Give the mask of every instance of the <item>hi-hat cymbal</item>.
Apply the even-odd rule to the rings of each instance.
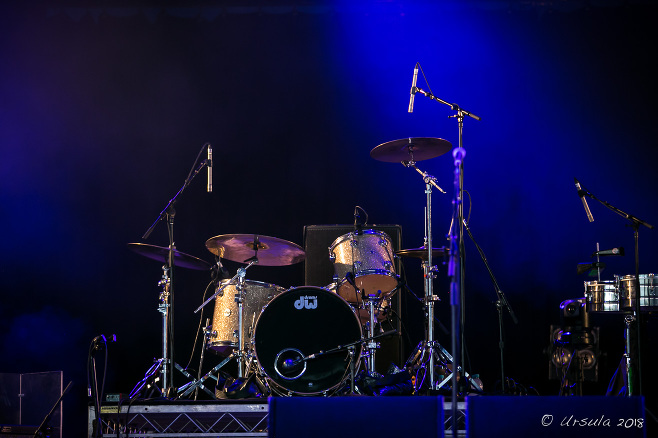
[[[428,260],[428,249],[424,247],[418,247],[420,248],[407,249],[403,249],[395,252],[396,254],[402,257],[409,257],[420,258],[423,260]],[[432,253],[432,257],[440,257],[447,256],[449,252],[449,248],[441,247],[439,248],[433,248]]]
[[[438,138],[432,138],[420,137],[418,138],[408,138],[386,142],[377,146],[371,150],[370,155],[373,159],[385,162],[391,162],[412,161],[416,162],[437,157],[446,153],[451,150],[452,146],[450,142],[446,140]]]
[[[222,258],[241,263],[247,263],[255,257],[258,259],[258,264],[265,266],[284,266],[298,263],[305,259],[305,251],[298,245],[282,239],[254,234],[227,234],[213,237],[206,241],[206,246],[210,252]]]
[[[129,248],[138,254],[163,263],[167,263],[169,256],[169,248],[140,243],[128,243]],[[211,265],[203,260],[188,254],[175,250],[174,251],[174,266],[190,269],[199,270],[206,270],[210,269]]]

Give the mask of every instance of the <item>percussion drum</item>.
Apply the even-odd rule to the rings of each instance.
[[[337,293],[347,301],[353,303],[357,303],[362,301],[352,285],[344,278],[348,272],[353,273],[356,286],[359,290],[365,290],[365,294],[377,294],[380,290],[382,299],[391,294],[398,285],[398,277],[395,272],[394,261],[394,254],[391,241],[387,234],[376,230],[368,229],[358,233],[349,233],[341,236],[334,241],[329,249],[329,256],[334,265],[334,281],[338,284]]]
[[[615,312],[619,312],[619,294],[616,283],[615,281],[585,281],[585,294],[587,302],[587,311],[592,313]]]
[[[238,292],[236,284],[232,284],[225,287],[215,299],[211,340],[209,347],[221,354],[227,354],[237,347],[239,323],[238,316],[238,304],[235,299]],[[256,281],[246,280],[243,295],[243,342],[250,341],[253,333],[252,329],[263,307],[278,294],[286,289],[276,285]],[[220,283],[220,287],[227,284],[230,280],[224,280]]]
[[[258,364],[269,382],[272,389],[286,395],[305,395],[324,394],[338,387],[350,376],[350,357],[347,349],[321,354],[341,346],[360,341],[362,337],[361,326],[355,312],[346,301],[336,294],[319,287],[305,286],[288,290],[275,297],[263,310],[257,321],[254,334],[254,349]],[[354,349],[354,368],[358,370],[361,348],[360,342]],[[317,357],[309,358],[310,354]]]
[[[653,274],[639,274],[640,292],[640,311],[653,311],[658,310],[658,277]],[[637,295],[635,279],[635,275],[626,275],[618,278],[620,302],[620,308],[623,310],[635,310]]]

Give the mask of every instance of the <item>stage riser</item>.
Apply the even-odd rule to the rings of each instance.
[[[130,424],[130,433],[120,433],[118,437],[170,437],[175,436],[222,437],[259,436],[277,438],[356,436],[361,438],[389,436],[408,436],[439,437],[452,435],[452,405],[441,397],[355,397],[278,397],[250,402],[177,402],[153,404],[134,403],[130,408],[125,404],[118,410],[117,406],[104,405],[101,415],[104,437],[117,437],[117,424]],[[606,397],[514,397],[472,396],[457,405],[457,436],[474,438],[520,436],[573,438],[646,438],[647,425],[644,413],[644,400],[640,398]],[[94,409],[89,407],[89,437],[92,437]],[[154,430],[154,423],[161,429]]]

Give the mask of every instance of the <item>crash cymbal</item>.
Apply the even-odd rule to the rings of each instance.
[[[268,266],[284,266],[298,263],[305,259],[305,251],[298,245],[288,241],[272,237],[250,234],[227,234],[213,237],[206,241],[206,246],[210,252],[222,258],[241,263],[247,263],[256,257],[259,265]]]
[[[403,249],[395,252],[396,254],[402,257],[409,257],[420,258],[423,260],[427,260],[428,256],[428,252],[427,248],[423,247],[408,249]],[[449,252],[449,248],[441,247],[439,248],[433,248],[432,253],[432,257],[440,257],[447,256]]]
[[[128,243],[129,248],[138,254],[157,261],[164,263],[168,262],[169,252],[169,248],[140,243]],[[174,250],[174,266],[190,269],[199,270],[206,270],[210,269],[211,265],[203,260],[177,250]]]
[[[438,138],[432,138],[420,137],[418,138],[408,138],[386,142],[377,146],[371,150],[370,155],[373,159],[385,162],[391,162],[412,161],[416,162],[437,157],[446,153],[451,150],[452,146],[450,142],[446,140]]]

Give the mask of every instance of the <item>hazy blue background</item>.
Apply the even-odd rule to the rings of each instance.
[[[160,353],[159,263],[130,252],[125,244],[139,240],[183,182],[204,142],[212,143],[215,157],[214,193],[205,193],[205,171],[188,187],[176,206],[175,240],[179,250],[212,261],[204,241],[217,234],[256,233],[302,243],[304,225],[351,223],[355,204],[365,208],[372,223],[402,225],[404,248],[422,246],[425,199],[423,179],[411,169],[370,159],[370,150],[383,142],[408,137],[441,137],[457,145],[458,129],[450,108],[417,95],[413,115],[407,112],[413,66],[419,61],[426,76],[417,85],[482,117],[464,122],[465,174],[470,226],[518,317],[516,327],[506,315],[506,375],[542,394],[557,394],[559,382],[548,380],[549,325],[559,323],[559,303],[583,295],[583,276],[576,275],[576,264],[589,261],[598,241],[603,249],[624,245],[627,256],[607,259],[603,278],[634,273],[633,233],[624,219],[592,200],[589,204],[596,222],[588,222],[572,178],[598,197],[654,225],[658,224],[656,200],[656,7],[642,2],[557,2],[554,8],[522,2],[448,1],[437,4],[410,1],[306,3],[292,1],[261,8],[234,5],[166,7],[156,1],[139,7],[110,2],[32,3],[0,7],[0,230],[0,372],[64,371],[64,380],[76,383],[65,409],[70,431],[86,428],[86,357],[92,337],[116,332],[119,341],[110,347],[107,392],[129,392]],[[499,372],[497,319],[494,289],[473,243],[466,242],[466,330],[470,372],[482,375],[486,389],[493,390]],[[178,269],[176,280],[176,361],[187,365],[199,319],[192,312],[202,301],[208,273]],[[434,238],[442,246],[450,223],[453,175],[452,157],[448,154],[419,163],[449,194],[433,194]],[[594,315],[604,352],[595,393],[603,392],[623,352],[623,320],[617,315]],[[304,285],[303,264],[286,267],[254,267],[248,277],[289,287]],[[643,227],[640,231],[640,273],[658,272],[657,232]],[[419,342],[421,309],[411,302],[406,308],[409,342]],[[435,286],[442,300],[437,313],[449,327],[448,284],[443,267]],[[414,291],[423,292],[419,262],[406,260],[406,271]],[[168,245],[165,223],[160,223],[145,244]],[[655,323],[650,319],[646,336],[655,343]],[[438,333],[441,344],[449,347],[449,337]]]

